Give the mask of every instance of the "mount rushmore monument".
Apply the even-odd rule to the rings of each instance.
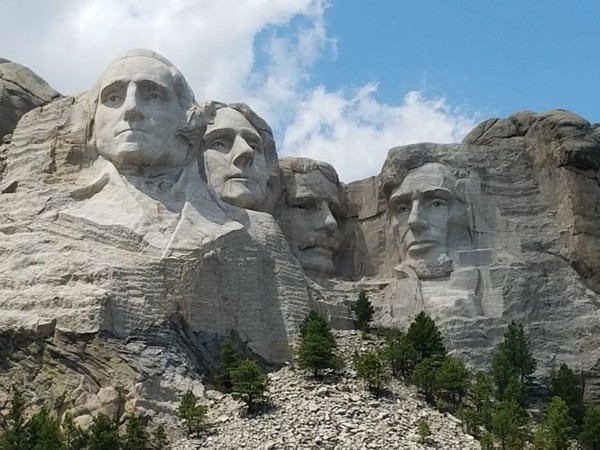
[[[119,382],[118,397],[144,399],[148,408],[153,399],[169,397],[168,390],[193,372],[211,370],[219,340],[226,335],[265,366],[277,366],[287,361],[301,321],[312,308],[326,315],[334,327],[352,328],[351,306],[361,290],[366,290],[376,309],[375,321],[378,326],[404,329],[421,310],[430,313],[441,327],[449,348],[475,366],[484,366],[511,319],[524,324],[535,356],[544,368],[553,356],[586,374],[588,395],[597,396],[600,380],[600,126],[567,111],[555,110],[540,114],[526,111],[481,123],[459,144],[423,143],[391,148],[378,176],[343,185],[331,164],[300,157],[278,157],[271,127],[247,105],[197,100],[182,74],[165,58],[148,50],[132,50],[111,63],[87,93],[63,97],[28,69],[5,60],[0,61],[0,130],[3,135],[0,165],[0,332],[11,344],[4,344],[5,352],[18,351],[18,335],[51,339],[57,354],[93,374],[94,383],[79,382],[72,367],[62,369],[63,387],[78,405],[97,403]],[[88,352],[92,342],[106,354],[121,357],[131,374],[115,376],[120,369],[76,358],[77,352]]]

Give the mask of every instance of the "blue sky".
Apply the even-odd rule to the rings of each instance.
[[[553,108],[569,109],[592,122],[600,122],[599,47],[596,40],[600,21],[600,2],[588,0],[570,2],[546,0],[484,2],[480,0],[426,1],[374,0],[370,2],[352,0],[66,0],[49,2],[45,0],[1,1],[0,56],[30,67],[63,94],[73,94],[89,88],[106,65],[125,50],[137,47],[151,48],[173,61],[185,75],[199,100],[246,101],[273,126],[280,154],[308,156],[333,163],[345,182],[377,174],[390,147],[421,141],[458,142],[474,125],[490,117],[505,117],[516,111],[527,109],[538,112]]]

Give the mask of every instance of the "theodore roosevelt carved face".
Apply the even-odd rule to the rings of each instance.
[[[282,213],[278,214],[278,221],[293,253],[297,258],[304,269],[323,274],[332,274],[334,270],[334,258],[340,246],[337,217],[339,217],[341,205],[338,177],[333,167],[328,164],[306,158],[283,158],[280,163],[285,204]]]

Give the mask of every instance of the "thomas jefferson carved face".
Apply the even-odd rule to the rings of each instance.
[[[262,139],[259,133],[241,113],[233,108],[226,107],[218,109],[213,123],[208,125],[205,137],[204,163],[208,184],[212,186],[220,197],[229,203],[239,207],[250,209],[259,209],[266,197],[268,173],[264,152],[264,147]]]
[[[304,269],[325,274],[332,274],[334,270],[334,257],[340,246],[337,218],[340,210],[340,198],[337,184],[329,179],[317,168],[306,173],[293,173],[285,177],[286,203],[286,211],[279,219],[279,223],[293,253],[297,258]]]
[[[451,212],[456,195],[455,191],[456,181],[446,166],[436,163],[429,163],[410,171],[406,177],[390,196],[389,205],[392,227],[399,246],[400,258],[404,263],[418,267],[425,265],[434,265],[441,262],[448,250],[448,235]]]
[[[114,163],[119,168],[140,166],[147,167],[155,166],[176,167],[185,161],[189,150],[188,145],[177,136],[178,129],[186,123],[186,112],[180,104],[175,88],[171,68],[159,60],[145,56],[130,56],[116,61],[110,65],[100,78],[100,94],[95,116],[95,132],[96,146],[98,153]]]

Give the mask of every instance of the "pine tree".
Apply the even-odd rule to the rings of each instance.
[[[99,413],[93,417],[89,432],[89,450],[114,450],[120,448],[120,437],[118,433],[118,427],[115,421],[105,414]]]
[[[531,377],[536,367],[536,363],[529,348],[529,342],[525,335],[522,325],[518,325],[513,321],[509,325],[504,335],[504,339],[499,345],[494,354],[492,362],[492,373],[496,386],[496,395],[499,401],[504,400],[504,394],[509,385],[513,376],[516,376],[523,389],[523,393],[527,394],[527,389],[531,384]],[[521,399],[522,405],[527,405],[528,401],[527,395],[523,395]]]
[[[201,431],[205,428],[205,422],[208,409],[205,405],[198,404],[199,398],[189,389],[183,396],[180,404],[177,410],[180,417],[185,423],[189,434],[196,433],[199,435]]]
[[[126,427],[126,432],[122,439],[122,450],[143,450],[146,448],[149,441],[149,436],[144,425],[139,417],[132,414],[127,416],[125,425]]]
[[[476,409],[470,406],[461,405],[457,410],[457,418],[461,420],[464,426],[464,431],[469,434],[476,437],[479,436],[479,432],[481,423],[481,418]]]
[[[387,337],[383,352],[383,353],[395,377],[399,375],[407,377],[419,358],[419,354],[410,341],[406,337],[405,335]]]
[[[502,450],[517,448],[522,448],[524,439],[523,436],[524,433],[522,427],[526,424],[527,420],[525,411],[515,400],[505,400],[495,405],[492,417],[492,429],[494,436],[500,441]]]
[[[582,425],[578,438],[579,442],[585,450],[600,450],[600,407],[591,405],[586,407]]]
[[[370,323],[373,317],[374,313],[374,309],[371,303],[364,290],[361,290],[356,304],[351,307],[355,315],[356,321],[355,319],[357,329],[366,333],[370,331]]]
[[[561,397],[554,396],[546,407],[546,416],[541,426],[541,435],[543,438],[539,437],[538,440],[543,440],[548,442],[552,446],[546,448],[552,448],[558,450],[568,450],[573,429],[574,421],[569,415],[568,407],[566,403]]]
[[[481,450],[494,450],[494,441],[493,436],[490,432],[486,432],[481,435],[480,442]]]
[[[25,448],[33,450],[47,450],[45,449],[62,450],[65,448],[63,437],[58,419],[51,414],[48,408],[44,406],[38,412],[33,415],[27,423],[24,430],[26,438]]]
[[[421,442],[425,442],[426,438],[431,435],[431,430],[427,420],[423,418],[419,420],[417,428],[417,432],[421,438]]]
[[[461,402],[470,385],[470,375],[469,371],[462,360],[456,357],[447,356],[444,360],[439,370],[436,375],[435,385],[438,390],[446,392],[455,410]]]
[[[421,312],[416,317],[411,324],[407,332],[406,337],[419,354],[419,360],[430,358],[440,361],[445,357],[446,352],[441,333],[433,320],[425,312]]]
[[[568,407],[570,416],[574,419],[576,426],[581,426],[585,412],[583,400],[583,389],[580,380],[564,362],[557,370],[551,370],[550,377],[550,384],[549,391],[550,397],[558,396],[564,400]]]
[[[215,378],[217,383],[226,390],[230,391],[232,386],[230,376],[230,372],[241,360],[239,353],[230,338],[226,337],[222,341],[220,345]]]
[[[0,449],[5,450],[20,450],[25,448],[26,443],[25,426],[26,424],[24,415],[26,403],[22,392],[16,389],[13,389],[9,411],[7,415],[7,426],[0,438]]]
[[[164,450],[168,444],[168,440],[164,425],[160,424],[153,430],[152,434],[153,448],[156,450]]]
[[[437,361],[432,358],[425,358],[414,367],[411,377],[414,383],[425,395],[426,401],[433,402],[433,393],[435,385],[436,375],[439,366]]]
[[[70,413],[66,413],[63,419],[61,426],[65,444],[65,450],[81,450],[85,448],[87,444],[87,436],[84,432],[80,427],[76,425],[71,414]]]
[[[369,389],[376,391],[380,390],[382,386],[388,382],[391,378],[383,359],[379,353],[375,351],[368,351],[361,353],[355,353],[353,360],[353,364],[359,378],[366,382],[368,385]]]
[[[236,367],[231,371],[232,391],[232,396],[236,399],[242,400],[246,403],[249,412],[253,412],[259,402],[263,400],[269,384],[269,379],[258,366],[255,361],[249,360],[244,360]]]
[[[298,366],[302,369],[312,370],[316,378],[322,370],[329,369],[336,369],[341,366],[340,359],[335,355],[334,350],[337,345],[329,324],[322,316],[312,310],[302,323],[300,328],[301,336],[301,342],[298,351]]]
[[[491,381],[489,377],[486,373],[479,371],[475,375],[471,391],[471,399],[476,410],[480,417],[480,422],[488,431],[491,430],[492,404],[493,389]]]

